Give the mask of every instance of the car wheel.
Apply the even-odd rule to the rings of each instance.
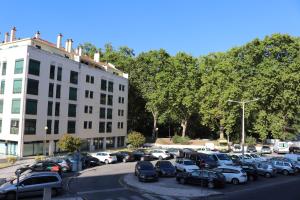
[[[123,158],[122,162],[123,160],[123,163],[125,163],[127,162],[126,158]]]
[[[232,182],[234,185],[238,185],[239,184],[239,180],[236,178],[234,178],[233,177]]]
[[[214,183],[212,182],[208,182],[208,188],[213,189],[214,187]]]
[[[103,162],[105,162],[105,164],[109,164],[109,161],[107,159]]]
[[[180,178],[179,181],[180,184],[185,184],[186,182],[184,178]]]
[[[271,174],[269,173],[265,173],[265,177],[268,178],[272,177],[271,176]]]
[[[163,160],[162,156],[159,156],[158,158],[159,160]]]
[[[6,199],[9,200],[15,200],[16,198],[16,193],[14,192],[10,192],[6,194]]]
[[[286,170],[283,170],[283,175],[288,175],[290,173]]]

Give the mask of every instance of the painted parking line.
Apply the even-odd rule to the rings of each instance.
[[[81,192],[77,192],[78,195],[89,194],[94,193],[98,193],[109,192],[124,191],[128,189],[122,188],[111,188],[113,189],[109,189],[95,190],[85,191]]]

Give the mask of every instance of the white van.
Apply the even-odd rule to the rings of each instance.
[[[300,162],[300,155],[298,154],[285,154],[284,157],[289,159],[293,161]]]
[[[276,153],[289,153],[289,147],[288,142],[276,142],[273,148],[273,151]]]

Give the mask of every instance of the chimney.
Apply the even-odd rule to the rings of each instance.
[[[65,43],[65,51],[69,51],[68,50],[69,39],[67,39]]]
[[[56,47],[59,48],[61,48],[61,45],[62,35],[60,32],[57,37],[57,43]]]
[[[72,50],[72,48],[73,40],[71,39],[69,39],[68,48],[67,52],[68,51],[70,54]]]
[[[40,38],[40,32],[38,30],[35,34],[35,38],[38,39]]]
[[[9,33],[7,32],[5,33],[5,37],[4,41],[5,43],[9,42]]]
[[[12,27],[14,28],[11,30],[10,38],[10,42],[14,41],[16,37],[15,38],[16,34],[16,27]]]
[[[97,50],[94,54],[94,61],[96,62],[100,62],[100,54]]]
[[[82,56],[82,47],[80,45],[78,48],[78,55],[81,56]]]

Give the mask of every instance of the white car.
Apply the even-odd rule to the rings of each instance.
[[[155,149],[151,151],[150,154],[155,158],[160,159],[158,160],[167,159],[171,157],[170,153],[166,150],[160,149]]]
[[[241,153],[242,152],[242,148],[240,144],[234,144],[232,147],[233,154],[234,153]]]
[[[211,156],[219,165],[233,165],[233,163],[230,157],[225,153],[212,153]]]
[[[259,155],[258,154],[254,154],[253,153],[249,154],[246,154],[250,156],[254,159],[255,162],[262,162],[267,161],[267,158]]]
[[[208,147],[205,146],[201,147],[197,149],[195,150],[200,153],[204,153],[208,154],[215,153]]]
[[[228,182],[232,183],[236,185],[240,183],[244,183],[247,182],[247,175],[245,171],[240,167],[234,166],[220,166],[218,167],[214,170],[221,173],[225,176],[226,182]]]
[[[92,156],[98,158],[100,162],[104,162],[106,164],[117,162],[117,157],[111,153],[109,152],[98,152],[93,154],[92,155]]]
[[[175,167],[177,171],[187,172],[191,172],[195,170],[199,170],[199,168],[193,161],[186,159],[177,159],[175,163]]]

